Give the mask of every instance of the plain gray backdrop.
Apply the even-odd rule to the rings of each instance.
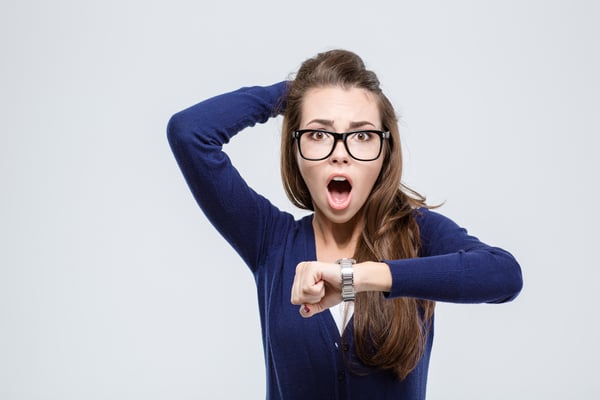
[[[600,397],[597,309],[598,266],[598,144],[600,97],[600,8],[595,1],[273,1],[233,2],[110,0],[102,2],[78,1],[4,0],[0,6],[0,398],[5,399],[263,399],[265,380],[257,305],[252,277],[238,257],[208,223],[191,196],[167,144],[165,128],[171,114],[208,97],[243,86],[269,84],[288,78],[308,56],[337,47],[356,51],[377,74],[400,115],[405,154],[405,182],[428,197],[430,203],[446,202],[440,210],[484,241],[510,250],[522,264],[525,287],[517,301],[502,305],[438,304],[428,389],[428,399],[591,399]],[[299,216],[282,193],[278,168],[280,118],[240,134],[225,148],[250,184],[282,208]]]

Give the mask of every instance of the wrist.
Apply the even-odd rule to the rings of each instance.
[[[354,275],[353,273],[354,288],[356,293],[368,291],[375,291],[388,292],[391,290],[392,282],[392,278],[389,266],[385,263],[368,261],[366,262],[355,264],[353,269]]]

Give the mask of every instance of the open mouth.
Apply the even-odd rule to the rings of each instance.
[[[335,209],[342,209],[348,206],[350,199],[351,195],[352,187],[351,183],[345,177],[339,176],[334,176],[329,182],[327,186],[328,191],[329,195],[329,202],[331,207]]]

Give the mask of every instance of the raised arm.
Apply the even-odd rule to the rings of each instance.
[[[281,213],[269,201],[252,190],[241,177],[222,148],[233,136],[245,128],[265,122],[283,111],[287,85],[286,81],[266,87],[249,87],[211,98],[173,115],[168,123],[167,134],[170,145],[181,170],[197,202],[211,222],[242,257],[251,268],[257,265],[263,246],[270,239],[264,236],[269,230],[265,228],[276,219],[282,219]]]

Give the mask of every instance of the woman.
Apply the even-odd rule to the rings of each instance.
[[[522,288],[521,268],[508,252],[484,244],[447,218],[428,209],[423,198],[401,184],[402,160],[395,110],[380,89],[376,74],[366,69],[361,59],[351,52],[335,49],[305,61],[293,80],[266,87],[249,87],[209,99],[171,117],[168,128],[169,143],[195,198],[213,224],[243,258],[254,275],[257,287],[267,375],[267,399],[308,399],[424,399],[433,334],[434,301],[465,303],[498,303],[512,300]],[[285,190],[293,204],[314,213],[297,221],[248,187],[222,151],[222,145],[242,130],[283,113],[281,167]]]

